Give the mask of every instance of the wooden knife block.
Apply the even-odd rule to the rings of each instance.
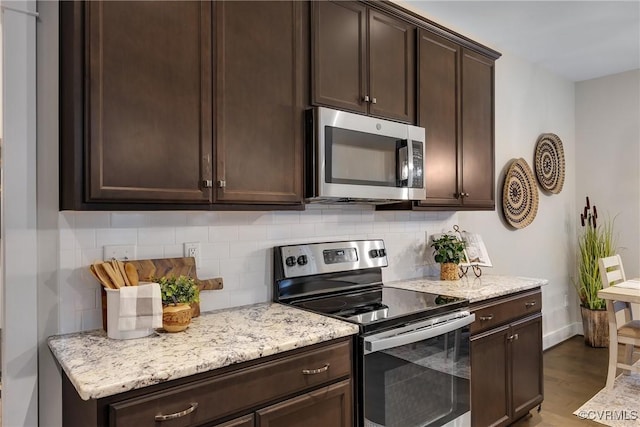
[[[205,279],[203,280],[197,278],[195,258],[191,257],[184,257],[182,258],[174,258],[152,259],[126,261],[123,263],[133,265],[136,269],[138,274],[139,280],[144,282],[149,281],[153,278],[164,277],[173,277],[186,276],[194,279],[200,291],[209,290],[218,290],[223,288],[223,282],[222,278]],[[102,287],[102,307],[103,327],[106,331],[107,320],[106,322],[107,311],[106,292]],[[192,317],[198,317],[200,313],[199,302],[192,305]]]

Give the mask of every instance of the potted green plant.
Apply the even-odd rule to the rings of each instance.
[[[608,324],[605,301],[598,297],[597,293],[602,287],[598,263],[599,258],[611,256],[616,253],[616,245],[614,233],[614,220],[610,219],[599,221],[597,207],[590,205],[589,197],[586,197],[586,204],[580,215],[581,220],[582,232],[578,238],[578,280],[574,282],[580,301],[582,319],[585,344],[595,347],[607,347],[609,342],[608,331]]]
[[[199,290],[194,279],[186,276],[180,276],[178,277],[163,277],[152,280],[160,284],[162,302],[163,306],[163,328],[168,332],[178,332],[186,329],[191,322],[192,312],[190,304],[199,302]]]
[[[465,248],[464,242],[460,240],[454,235],[443,234],[440,236],[433,239],[431,245],[434,249],[433,255],[436,262],[441,264],[440,280],[459,280],[458,270],[458,266],[465,258],[464,250]]]

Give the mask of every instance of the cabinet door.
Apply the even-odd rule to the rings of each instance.
[[[511,340],[512,376],[512,392],[513,420],[518,418],[543,401],[543,371],[542,348],[542,317],[540,313],[534,316],[512,324],[511,334],[518,339]]]
[[[366,7],[360,3],[341,1],[312,1],[312,73],[312,100],[314,104],[326,105],[342,109],[365,113],[368,106],[364,101],[366,78]]]
[[[263,409],[256,412],[256,427],[347,427],[353,425],[352,412],[352,389],[351,380],[345,380],[332,385],[288,400]]]
[[[416,28],[410,24],[374,10],[369,10],[369,94],[370,100],[369,111],[371,115],[413,123],[415,122],[415,34]]]
[[[471,337],[471,409],[472,425],[478,427],[485,427],[505,424],[509,420],[510,412],[510,387],[508,375],[509,351],[508,343],[509,327],[505,326]]]
[[[206,2],[167,1],[163,2],[87,2],[85,19],[87,91],[85,95],[86,109],[87,162],[88,182],[85,188],[85,202],[103,201],[199,203],[209,203],[212,191],[201,184],[205,180],[211,180],[212,121],[211,106],[211,4]]]
[[[216,70],[217,78],[216,111],[216,202],[244,203],[298,203],[302,201],[302,165],[304,93],[304,13],[308,3],[294,1],[264,2],[215,2],[216,28]]]
[[[460,49],[458,45],[424,30],[420,30],[418,52],[418,125],[426,129],[425,165],[426,200],[418,202],[419,206],[441,205],[454,206],[461,204],[458,187],[458,166],[459,162],[458,139],[459,89],[458,85]]]
[[[462,160],[462,179],[461,188],[465,195],[463,202],[465,207],[495,209],[494,156],[494,61],[463,48],[461,66],[461,85],[462,89],[461,116],[462,129],[461,138]]]

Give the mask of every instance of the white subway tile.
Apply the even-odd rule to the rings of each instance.
[[[138,245],[170,245],[175,243],[175,228],[166,228],[142,228],[138,229]]]
[[[365,210],[361,212],[361,219],[363,223],[374,222],[375,220],[375,211],[373,210]]]
[[[388,222],[395,221],[395,213],[392,211],[376,211],[374,214],[374,220],[377,222]]]
[[[217,222],[218,218],[218,214],[215,212],[187,212],[186,215],[187,226],[208,226],[213,225]]]
[[[177,244],[181,244],[187,242],[205,242],[209,241],[209,228],[205,226],[191,226],[187,227],[177,227],[175,231],[176,235],[175,239]]]
[[[70,228],[64,228],[59,230],[59,244],[60,250],[75,250],[76,245],[76,241],[75,234],[74,230]]]
[[[339,220],[340,215],[342,214],[342,210],[340,209],[323,209],[322,212],[322,222],[325,223],[337,223]]]
[[[245,241],[241,242],[229,242],[230,257],[233,258],[253,256],[257,253],[258,247],[256,242]]]
[[[96,229],[96,246],[100,248],[107,245],[136,245],[138,242],[138,230],[131,228],[109,228],[105,229]]]
[[[227,308],[231,306],[229,300],[229,291],[224,289],[222,290],[202,291],[200,295],[200,308],[202,312],[222,309]]]
[[[151,227],[178,227],[187,225],[187,214],[184,212],[150,212],[148,220]]]
[[[296,224],[300,223],[301,215],[300,211],[284,211],[280,212],[273,212],[273,224]]]
[[[111,226],[110,221],[110,214],[106,212],[76,212],[75,219],[75,223],[74,228],[79,229],[108,228]]]
[[[84,331],[98,329],[102,329],[102,309],[94,309],[90,310],[81,311],[81,329]]]
[[[221,225],[216,226],[211,226],[208,230],[209,242],[230,241],[237,241],[239,234],[239,227],[236,225],[227,225],[225,226]]]
[[[58,218],[58,225],[59,229],[70,229],[74,228],[75,220],[75,212],[71,211],[67,211],[63,212],[60,212]]]
[[[269,225],[273,223],[273,215],[276,213],[268,212],[243,212],[242,214],[243,218],[242,223],[249,225]]]
[[[137,259],[155,259],[164,257],[164,250],[163,246],[159,245],[152,245],[148,246],[144,245],[137,245]]]
[[[220,260],[216,259],[201,259],[197,266],[197,274],[200,279],[204,279],[215,278],[220,277]]]
[[[225,277],[235,275],[239,275],[245,272],[248,266],[247,258],[230,258],[221,263],[220,268],[220,273],[222,277]]]
[[[411,219],[411,211],[395,211],[395,221],[410,221]]]
[[[243,290],[231,292],[229,295],[229,301],[232,306],[240,306],[253,304],[268,301],[269,299],[269,291],[266,289],[243,289]]]
[[[306,211],[300,212],[300,223],[311,223],[313,224],[322,222],[322,209],[309,209],[308,206]]]
[[[78,296],[76,300],[75,310],[87,310],[96,308],[96,298],[95,293],[96,295],[95,289],[83,289],[78,292]]]
[[[67,269],[68,270],[72,270],[76,268],[76,255],[74,250],[61,250],[59,253],[59,268],[63,270]]]
[[[176,244],[174,245],[168,245],[164,246],[164,250],[163,255],[166,258],[179,258],[184,256],[184,252],[183,245],[181,244]]]
[[[240,285],[241,289],[248,289],[253,290],[265,288],[272,284],[272,278],[267,277],[263,272],[252,272],[248,273],[245,273],[240,276]]]
[[[374,223],[368,222],[363,222],[365,223],[360,223],[355,225],[355,232],[358,234],[366,234],[373,233],[374,231]]]
[[[95,262],[103,260],[103,252],[102,248],[97,248],[93,249],[76,249],[76,268],[88,268],[89,265]]]
[[[239,227],[238,240],[247,241],[267,240],[267,227],[263,225],[247,225]]]
[[[212,243],[201,243],[201,258],[206,259],[227,259],[230,255],[229,242],[216,242]]]
[[[308,223],[303,223],[299,224],[293,224],[289,226],[291,233],[291,238],[300,239],[309,238],[313,236],[315,232],[315,228],[314,224]]]
[[[92,229],[75,229],[75,233],[76,247],[83,249],[96,248],[96,230]]]
[[[118,228],[132,228],[145,227],[149,226],[149,217],[147,213],[137,212],[111,212],[111,227]]]
[[[218,218],[215,225],[241,225],[246,224],[246,218],[242,214],[242,212],[226,211],[222,212],[218,212]]]
[[[292,234],[292,225],[272,225],[267,228],[267,238],[270,240],[275,240],[291,238]],[[301,224],[296,224],[299,225]]]
[[[389,224],[388,222],[374,222],[373,225],[373,233],[388,233],[390,229]]]

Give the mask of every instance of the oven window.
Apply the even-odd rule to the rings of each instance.
[[[384,186],[396,187],[396,138],[326,126],[325,131],[326,182],[344,184]]]
[[[468,327],[430,339],[364,355],[364,425],[370,427],[384,426],[388,427],[439,426],[454,425],[458,426],[469,425],[470,392],[469,336]]]

